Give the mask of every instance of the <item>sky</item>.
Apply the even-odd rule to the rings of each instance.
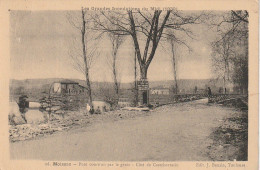
[[[81,39],[79,30],[72,26],[68,20],[68,15],[69,11],[11,11],[10,17],[11,67],[11,79],[18,79],[51,78],[85,79],[83,74],[74,69],[70,55],[70,51],[77,46],[76,40]],[[210,43],[216,37],[216,33],[208,28],[206,25],[194,25],[192,29],[196,36],[196,39],[186,41],[192,49],[191,53],[183,46],[176,46],[176,56],[178,59],[177,70],[179,79],[207,79],[212,77],[210,58],[211,54]],[[171,50],[166,43],[161,43],[157,50],[153,60],[148,71],[148,80],[154,81],[167,80],[173,80],[173,73],[171,59]],[[99,55],[95,57],[93,64],[91,66],[90,75],[91,81],[112,81],[112,73],[107,63],[108,58],[111,57],[111,44],[105,35],[98,44]],[[117,62],[120,73],[119,75],[121,82],[130,82],[134,80],[134,52],[130,36],[119,49]]]

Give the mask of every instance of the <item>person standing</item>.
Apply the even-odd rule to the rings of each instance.
[[[213,102],[211,100],[212,93],[210,87],[208,87],[208,103],[209,103]]]

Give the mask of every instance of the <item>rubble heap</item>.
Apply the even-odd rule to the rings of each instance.
[[[60,114],[64,113],[64,111],[69,111],[67,110],[74,111],[75,111],[79,109],[80,107],[85,106],[85,102],[78,98],[78,96],[72,95],[55,95],[51,96],[45,97],[41,99],[40,98],[41,108],[44,112],[45,111],[53,113]]]

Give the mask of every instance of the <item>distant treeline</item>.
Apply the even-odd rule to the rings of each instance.
[[[25,80],[10,80],[10,100],[17,100],[20,94],[26,94],[31,101],[37,101],[43,97],[48,96],[50,87],[52,83],[65,79],[27,79]],[[207,87],[211,87],[213,93],[219,93],[219,89],[222,87],[222,82],[217,80],[203,79],[199,80],[185,79],[178,80],[179,86],[179,93],[194,93],[197,88],[197,93],[201,93],[206,92]],[[103,100],[105,95],[113,92],[113,82],[92,82],[93,96],[94,100]],[[168,88],[171,94],[173,87],[174,81],[169,80],[165,81],[149,81],[149,88]],[[131,97],[133,92],[130,90],[134,88],[134,83],[121,83],[120,87],[121,87],[120,93],[123,97],[127,96]],[[85,81],[77,79],[70,79],[84,86]]]

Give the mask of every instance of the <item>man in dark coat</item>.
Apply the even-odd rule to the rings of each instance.
[[[208,103],[211,103],[211,99],[212,93],[210,87],[208,87]]]

